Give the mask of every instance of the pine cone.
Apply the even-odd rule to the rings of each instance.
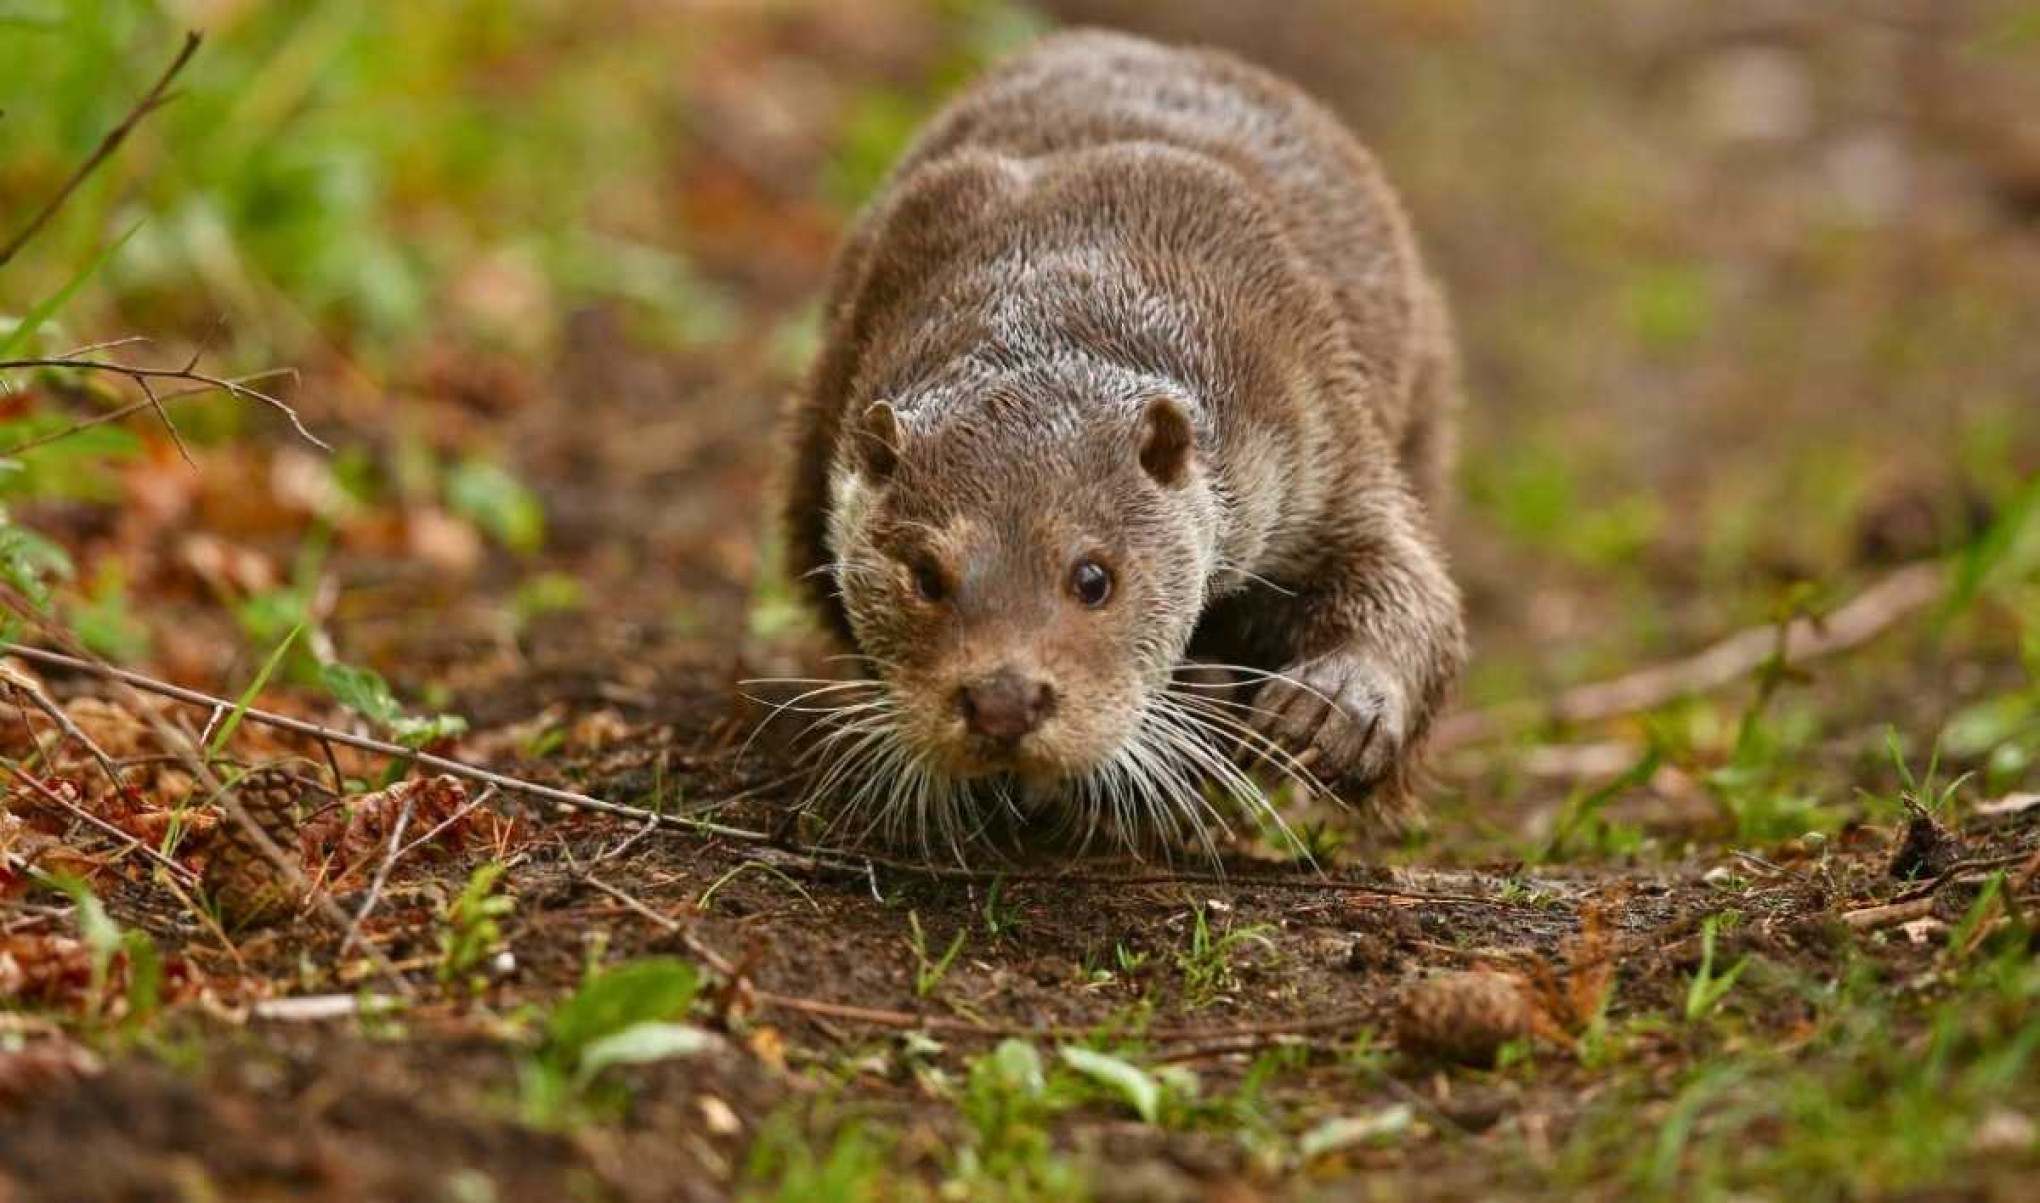
[[[1532,1035],[1535,1018],[1529,1001],[1515,979],[1492,971],[1452,972],[1423,979],[1404,989],[1396,1020],[1398,1040],[1406,1051],[1473,1065],[1491,1064],[1503,1044]]]
[[[286,873],[234,815],[230,803],[213,835],[203,878],[204,890],[214,900],[227,927],[236,929],[271,924],[293,915],[304,900],[301,875]],[[253,822],[286,857],[297,856],[298,799],[312,789],[280,770],[261,768],[230,787],[231,796],[249,821]]]

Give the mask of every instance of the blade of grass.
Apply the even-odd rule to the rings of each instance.
[[[247,711],[303,631],[306,624],[300,622],[280,641],[250,683],[239,696],[233,709],[222,723],[207,748],[207,756],[216,756],[229,740]]]
[[[117,254],[142,226],[143,222],[138,220],[76,273],[62,287],[29,310],[11,330],[0,337],[0,359],[8,358],[27,343],[45,323],[70,301],[73,296]]]
[[[1992,574],[2010,557],[2030,524],[2040,522],[2040,477],[2036,477],[2024,486],[1986,530],[1958,553],[1951,584],[1941,608],[1938,621],[1943,625],[1972,604]]]

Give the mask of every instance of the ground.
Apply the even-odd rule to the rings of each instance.
[[[243,397],[179,404],[193,466],[147,412],[118,440],[73,439],[11,456],[4,586],[20,639],[227,699],[210,709],[25,654],[10,664],[0,858],[0,1199],[615,1199],[2020,1198],[2040,1166],[2040,801],[2040,344],[2040,147],[2031,130],[2040,28],[2019,4],[1907,5],[1817,16],[1790,5],[1300,3],[1277,20],[1247,5],[864,3],[522,10],[519,19],[396,17],[382,30],[327,4],[300,20],[219,4],[188,89],[0,280],[0,310],[28,313],[139,213],[149,217],[54,350],[141,329],[234,366],[298,365],[288,396],[330,455]],[[798,743],[742,682],[809,671],[828,653],[773,575],[766,514],[776,409],[814,347],[813,301],[841,222],[930,103],[984,61],[1056,22],[1099,22],[1228,46],[1299,79],[1353,123],[1397,180],[1456,306],[1469,379],[1464,495],[1448,535],[1475,629],[1475,666],[1432,757],[1422,821],[1399,833],[1324,811],[1292,815],[1306,845],[1243,837],[1224,861],[1009,859],[925,866],[916,849],[829,851],[789,815]],[[10,195],[47,195],[175,48],[167,25],[112,4],[101,27],[133,70],[14,64],[64,104],[0,173]],[[619,815],[280,728],[234,701],[637,810]],[[104,407],[82,372],[14,373],[8,445]],[[1589,706],[1579,686],[1640,672],[1641,700]],[[305,878],[279,872],[230,811],[255,819]],[[66,554],[69,578],[21,551],[24,530]],[[1742,633],[1725,673],[1693,655]]]

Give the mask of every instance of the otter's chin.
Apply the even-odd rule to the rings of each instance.
[[[1112,748],[1093,755],[1075,752],[1046,741],[1031,738],[1012,745],[966,739],[934,748],[928,759],[944,775],[961,784],[1002,779],[1018,783],[1029,791],[1047,791],[1069,781],[1089,776],[1111,759]]]

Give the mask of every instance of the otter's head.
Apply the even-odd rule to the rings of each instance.
[[[1121,755],[1188,645],[1213,563],[1210,496],[1185,398],[1164,384],[1100,367],[968,378],[864,404],[848,418],[832,477],[830,540],[838,589],[859,649],[885,686],[886,726],[909,765],[950,783],[999,776],[1036,788],[1086,780]]]

